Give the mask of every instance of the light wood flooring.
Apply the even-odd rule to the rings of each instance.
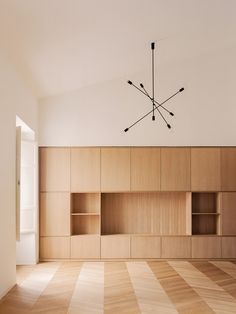
[[[132,314],[145,313],[162,314],[169,313],[193,314],[216,313],[221,314],[236,313],[236,261],[152,261],[148,262],[140,261],[120,262],[55,262],[41,263],[35,266],[23,266],[17,267],[17,285],[0,301],[0,314],[26,314],[30,313],[59,314],[103,314]]]

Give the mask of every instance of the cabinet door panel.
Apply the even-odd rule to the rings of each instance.
[[[71,151],[71,192],[96,191],[100,191],[100,148],[72,148]]]
[[[172,236],[174,237],[162,237],[161,242],[161,257],[164,258],[190,258],[191,256],[191,237],[176,237]]]
[[[130,258],[130,236],[120,235],[122,236],[116,235],[111,235],[107,236],[101,236],[101,258]]]
[[[160,237],[152,236],[132,236],[131,241],[131,258],[160,258]]]
[[[62,192],[61,193],[53,192],[48,193],[41,193],[40,196],[40,236],[70,236],[70,194]]]
[[[70,191],[70,148],[40,148],[40,192],[49,191]]]
[[[191,191],[220,191],[221,186],[220,177],[220,148],[191,148]]]
[[[40,237],[40,258],[43,259],[51,259],[70,258],[70,237]]]
[[[222,237],[222,258],[236,258],[236,237]]]
[[[100,258],[100,236],[88,235],[82,235],[78,236],[72,236],[71,239],[71,258],[82,258],[80,259],[89,258]]]
[[[228,192],[224,192],[226,193],[222,193],[221,213],[222,225],[222,234],[225,235],[236,235],[236,193]]]
[[[221,187],[222,191],[236,191],[236,148],[226,147],[228,148],[221,148]]]
[[[192,258],[221,258],[221,238],[219,237],[209,237],[200,236],[198,237],[192,237]]]
[[[101,191],[130,191],[130,148],[102,148],[101,151]]]
[[[161,191],[190,191],[190,148],[162,148],[161,151]]]
[[[160,191],[160,148],[131,148],[131,191]]]

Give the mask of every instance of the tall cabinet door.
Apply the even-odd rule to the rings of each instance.
[[[40,191],[45,192],[58,191],[56,192],[70,191],[70,148],[58,148],[53,147],[49,148],[41,148],[40,151]]]
[[[101,148],[101,190],[109,192],[110,191],[130,191],[130,148],[126,148],[120,147],[122,148]]]
[[[131,191],[160,191],[160,148],[131,148]]]
[[[226,192],[221,194],[221,212],[222,230],[222,235],[236,235],[236,192]]]
[[[236,191],[236,148],[228,147],[226,148],[221,148],[221,190],[224,191]]]
[[[191,191],[219,191],[221,186],[220,173],[220,148],[191,148]]]
[[[72,148],[71,151],[71,192],[94,192],[100,191],[100,148]]]
[[[161,191],[190,191],[190,148],[161,148]]]

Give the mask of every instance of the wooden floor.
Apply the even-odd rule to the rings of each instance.
[[[145,262],[60,262],[42,263],[35,266],[22,266],[17,268],[17,284],[0,303],[0,314],[25,314],[29,313],[60,314],[91,314],[95,313],[118,314],[158,313],[162,314],[169,313],[193,314],[214,313],[224,314],[229,313],[236,313],[236,263],[228,261],[197,262],[177,261],[161,261]]]

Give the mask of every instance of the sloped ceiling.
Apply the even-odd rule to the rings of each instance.
[[[201,54],[212,54],[236,44],[236,0],[230,0],[98,0],[0,0],[0,47],[4,51],[36,95],[40,98],[77,89],[89,85],[122,77],[128,77],[130,73],[136,73],[145,69],[150,65],[150,50],[149,46],[152,41],[156,41],[158,54],[157,66],[174,63],[181,59],[194,58]]]

